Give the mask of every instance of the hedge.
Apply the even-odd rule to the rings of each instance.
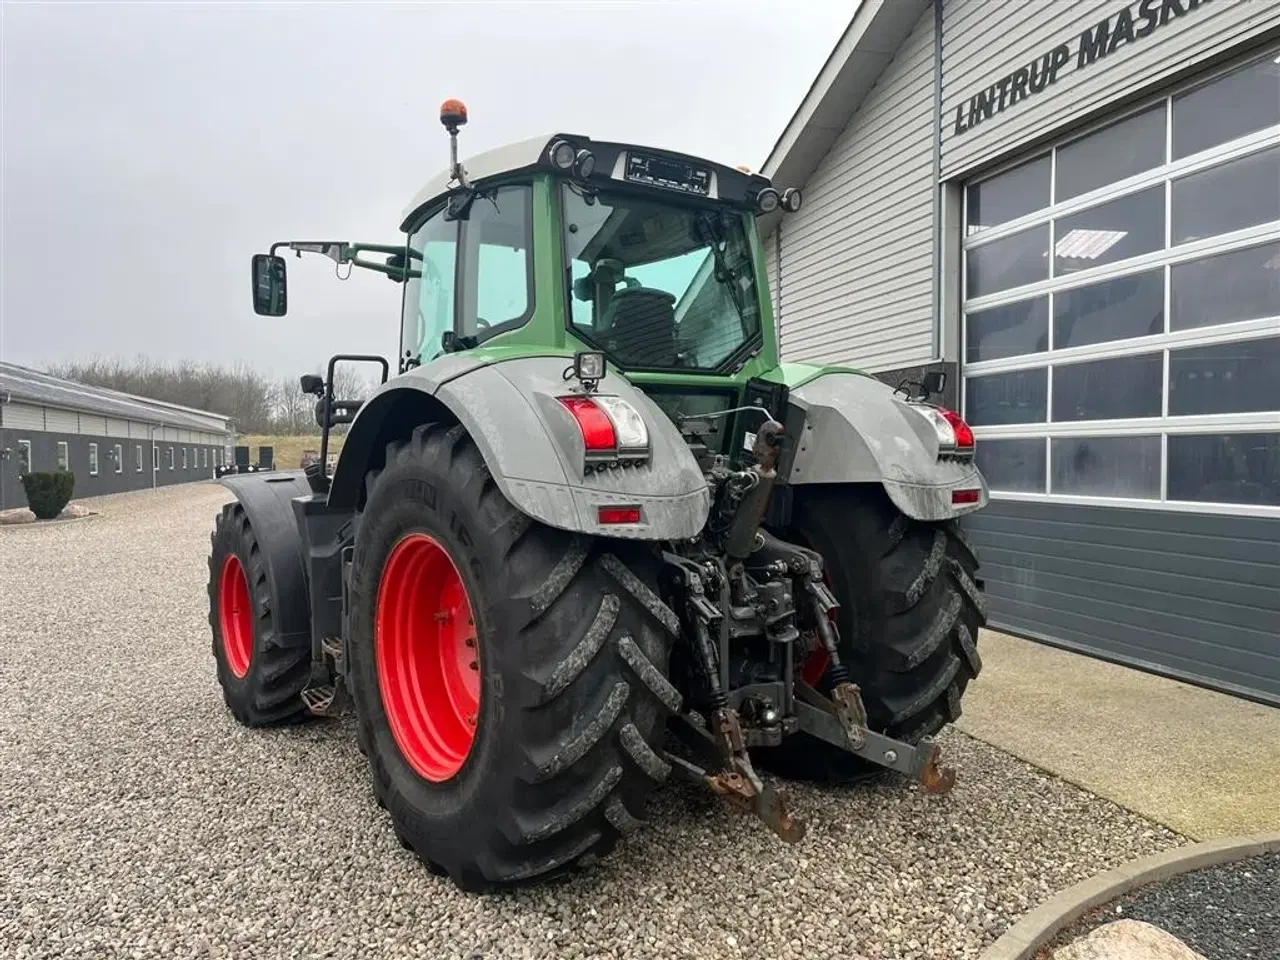
[[[71,500],[74,488],[74,473],[60,470],[56,471],[26,473],[22,477],[29,507],[38,519],[46,520],[56,518]]]

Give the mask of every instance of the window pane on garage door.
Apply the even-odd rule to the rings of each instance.
[[[1048,279],[1049,225],[1045,224],[983,245],[967,252],[966,297],[970,298],[982,296]]]
[[[1054,298],[1054,318],[1053,343],[1055,350],[1157,334],[1164,331],[1164,268],[1155,270],[1088,285],[1056,294]]]
[[[1280,433],[1234,433],[1215,435],[1171,435],[1168,439],[1168,499],[1172,500],[1280,506]]]
[[[1270,411],[1276,411],[1280,423],[1280,336],[1170,351],[1170,381],[1169,414],[1173,416]]]
[[[1045,491],[1046,466],[1045,443],[1044,438],[1014,439],[984,439],[976,445],[976,462],[991,490],[1041,493]]]
[[[1164,246],[1165,189],[1162,185],[1137,192],[1060,219],[1055,224],[1054,270],[1056,276],[1093,268],[1155,251]]]
[[[1174,98],[1173,103],[1173,159],[1180,159],[1280,123],[1280,65],[1271,57],[1265,57],[1257,62]]]
[[[1250,247],[1203,259],[1174,265],[1171,272],[1170,328],[1174,331],[1266,317],[1280,317],[1280,241]]]
[[[1057,152],[1055,198],[1058,203],[1128,178],[1161,165],[1165,162],[1166,144],[1166,105],[1163,101],[1157,105],[1059,148]]]
[[[1220,235],[1280,219],[1280,147],[1276,147],[1173,181],[1172,243],[1178,244]]]
[[[1052,492],[1075,495],[1160,499],[1161,439],[1159,435],[1077,438],[1053,438],[1051,442]]]
[[[1052,417],[1054,421],[1074,421],[1160,417],[1162,405],[1163,355],[1158,353],[1140,355],[1058,366],[1054,369]]]
[[[1048,296],[1037,298],[970,314],[966,318],[966,363],[1011,357],[1048,350]]]
[[[1014,424],[1042,422],[1046,419],[1047,401],[1047,372],[1044,368],[989,376],[968,378],[966,384],[965,418],[972,425]]]
[[[968,232],[971,234],[1030,214],[1049,205],[1051,161],[1046,155],[968,187],[967,196]]]

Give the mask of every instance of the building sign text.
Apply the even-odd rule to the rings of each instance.
[[[1149,37],[1162,27],[1209,4],[1212,0],[1138,0],[1072,38],[1055,46],[1028,64],[1020,67],[984,89],[977,92],[956,107],[954,115],[954,135],[963,134],[1008,108],[1044,90],[1070,71],[1084,69],[1123,46]]]

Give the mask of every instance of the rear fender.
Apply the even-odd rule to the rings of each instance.
[[[791,485],[880,482],[897,508],[913,519],[932,521],[948,519],[981,509],[988,501],[987,484],[973,461],[938,459],[938,441],[930,424],[888,386],[875,378],[855,373],[831,373],[822,375],[790,392],[790,401],[804,412],[803,435],[797,439],[787,482]],[[952,491],[979,489],[979,500],[974,504],[953,505]]]
[[[563,376],[572,359],[558,356],[527,357],[486,364],[465,364],[464,355],[454,355],[414,369],[386,383],[358,414],[339,460],[329,498],[335,507],[354,507],[359,501],[365,472],[380,465],[386,443],[407,436],[414,425],[434,418],[461,423],[472,437],[501,492],[519,510],[552,527],[596,535],[646,540],[671,540],[696,536],[705,524],[711,504],[703,472],[676,427],[649,398],[614,370],[600,381],[598,392],[625,398],[642,416],[650,433],[651,457],[646,464],[583,475],[583,438],[575,420],[556,398],[571,391]],[[601,525],[597,519],[600,506],[640,506],[643,522],[629,525]]]
[[[312,638],[307,578],[303,559],[304,544],[295,517],[293,502],[295,498],[312,496],[311,491],[302,472],[232,475],[218,481],[233,492],[247,516],[265,563],[275,626],[285,642]]]

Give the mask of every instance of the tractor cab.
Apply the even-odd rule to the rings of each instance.
[[[610,366],[652,395],[667,413],[728,411],[742,402],[745,382],[777,367],[779,359],[757,215],[799,210],[802,196],[796,188],[780,192],[762,175],[674,152],[565,134],[548,134],[458,161],[457,142],[467,112],[459,101],[445,101],[440,117],[450,135],[451,165],[423,187],[402,212],[403,245],[302,242],[279,243],[254,259],[254,309],[261,315],[280,316],[285,312],[285,262],[277,248],[326,255],[337,262],[374,270],[403,285],[399,369],[401,374],[449,354],[470,351],[487,358],[501,348],[603,353]],[[671,377],[685,378],[682,391],[672,391]]]

